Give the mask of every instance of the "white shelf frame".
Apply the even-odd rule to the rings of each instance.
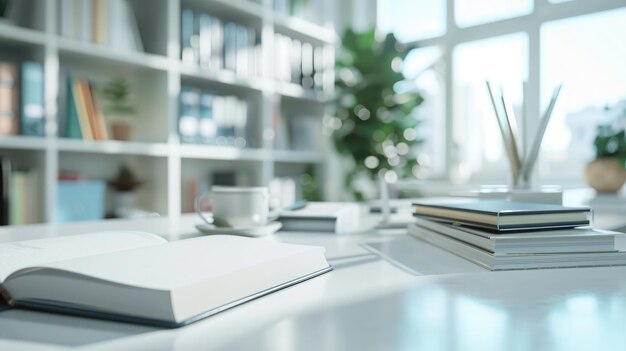
[[[263,0],[259,3],[243,0],[207,0],[202,4],[210,4],[233,13],[260,21],[264,61],[262,78],[243,79],[227,71],[212,72],[184,65],[180,59],[180,15],[181,3],[193,5],[193,0],[166,0],[167,15],[166,24],[167,55],[113,50],[105,46],[61,36],[57,31],[57,0],[40,0],[44,5],[44,21],[43,30],[17,26],[10,23],[0,22],[0,45],[10,44],[43,51],[46,131],[44,137],[10,136],[0,138],[0,150],[20,150],[43,153],[44,165],[39,165],[45,187],[43,221],[50,222],[54,215],[57,198],[56,184],[60,168],[58,160],[67,154],[106,155],[131,155],[164,159],[167,165],[166,214],[174,225],[181,214],[182,160],[206,160],[248,162],[254,162],[260,184],[267,185],[275,175],[275,164],[314,164],[323,169],[325,165],[324,150],[306,151],[273,150],[273,141],[263,137],[263,130],[273,128],[273,102],[275,94],[323,106],[329,102],[333,92],[334,72],[328,72],[325,82],[324,92],[306,90],[296,84],[272,81],[273,37],[276,31],[323,47],[334,57],[335,46],[339,41],[331,22],[320,25],[273,12],[272,0]],[[167,140],[154,143],[131,141],[87,141],[57,137],[57,100],[61,62],[68,57],[83,59],[92,59],[107,64],[161,72],[167,75],[167,115],[168,131]],[[211,84],[218,93],[221,87],[231,91],[252,92],[260,94],[260,120],[257,125],[261,128],[260,147],[255,149],[181,144],[178,137],[178,98],[182,82],[187,80]],[[327,9],[332,0],[323,0]],[[326,174],[321,169],[317,174]]]

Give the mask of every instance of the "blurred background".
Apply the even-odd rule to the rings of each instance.
[[[621,196],[626,156],[626,2],[613,0],[509,0],[256,0],[0,0],[0,224],[4,225],[169,215],[175,217],[194,211],[194,198],[214,185],[270,186],[273,207],[285,206],[298,199],[364,201],[380,198],[380,180],[409,196],[425,196],[490,187],[511,186],[511,168],[485,84],[486,79],[506,97],[516,118],[521,156],[527,154],[555,86],[563,84],[528,184],[532,189],[546,185],[585,191],[598,206],[625,207]]]

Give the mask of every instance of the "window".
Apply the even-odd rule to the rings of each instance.
[[[522,86],[527,77],[528,39],[524,32],[462,44],[455,49],[453,56],[454,77],[453,94],[453,139],[455,162],[453,162],[450,176],[459,181],[477,180],[500,183],[506,183],[509,167],[496,118],[486,88],[486,80],[490,81],[494,89],[502,88],[508,103],[513,106],[516,116],[520,117],[523,100]]]
[[[445,18],[446,14],[445,0],[378,0],[377,18],[378,29],[384,33],[393,32],[400,42],[407,42],[432,37],[439,36],[445,34],[446,28]]]
[[[405,75],[415,87],[425,92],[426,100],[421,111],[425,121],[422,126],[426,141],[423,148],[425,161],[444,160],[441,172],[428,171],[430,177],[482,184],[508,183],[510,171],[498,127],[485,87],[485,79],[491,80],[494,86],[502,88],[517,117],[522,139],[527,142],[531,141],[540,115],[547,106],[553,88],[560,83],[564,84],[543,143],[534,179],[543,184],[570,182],[582,186],[584,165],[593,157],[592,141],[597,124],[610,121],[626,109],[626,20],[626,1],[621,6],[612,1],[556,0],[541,1],[527,0],[453,0],[441,1],[378,0],[378,29],[384,32],[394,32],[400,40],[415,48],[405,63]],[[446,3],[454,9],[454,23],[447,23]],[[530,83],[523,96],[525,80]]]
[[[563,89],[554,111],[545,137],[540,160],[540,177],[544,180],[566,179],[573,180],[580,179],[585,164],[594,157],[593,144],[597,125],[611,122],[623,109],[614,109],[626,96],[626,24],[626,9],[622,9],[550,22],[543,25],[541,31],[542,106],[547,106],[552,87],[563,82]]]
[[[459,27],[466,27],[524,15],[531,13],[533,9],[533,0],[455,0],[455,21]]]
[[[445,66],[442,60],[442,50],[438,47],[425,47],[427,48],[414,49],[408,54],[404,62],[403,73],[407,80],[399,89],[417,89],[424,98],[424,102],[414,111],[421,124],[417,127],[417,137],[424,141],[417,156],[420,166],[414,173],[416,177],[420,179],[431,178],[438,175],[442,175],[445,170],[445,134],[444,130],[445,108],[445,97],[444,82]]]

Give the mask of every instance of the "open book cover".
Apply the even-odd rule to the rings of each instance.
[[[332,269],[325,259],[323,247],[286,244],[257,239],[218,235],[170,242],[156,235],[140,232],[102,232],[82,235],[0,244],[0,300],[12,306],[168,327],[180,327],[215,314],[240,304],[327,272]]]

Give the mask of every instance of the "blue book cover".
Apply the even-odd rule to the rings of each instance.
[[[21,121],[20,126],[22,135],[37,136],[44,136],[45,117],[44,104],[44,74],[43,65],[37,62],[27,61],[22,63],[21,96]]]

